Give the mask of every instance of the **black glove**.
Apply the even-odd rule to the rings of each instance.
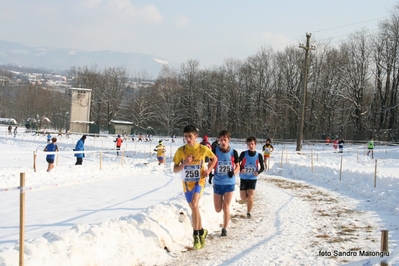
[[[234,175],[234,172],[232,171],[228,171],[228,175],[231,179]]]
[[[208,180],[209,184],[212,184],[212,179],[214,175],[215,174],[211,173],[209,175],[209,179]]]
[[[154,149],[154,151],[157,151],[157,149]]]

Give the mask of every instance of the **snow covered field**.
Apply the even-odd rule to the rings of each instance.
[[[322,145],[304,146],[304,155],[295,154],[295,145],[275,145],[270,170],[260,175],[255,196],[255,204],[252,219],[246,219],[246,206],[238,203],[239,195],[238,186],[236,192],[236,201],[231,204],[232,214],[227,237],[220,238],[222,214],[214,211],[212,189],[208,183],[200,203],[203,224],[210,232],[205,248],[192,252],[192,229],[190,223],[190,211],[183,194],[179,175],[172,172],[172,155],[182,143],[180,138],[175,144],[163,139],[167,149],[167,165],[158,166],[153,150],[159,138],[150,143],[137,143],[127,139],[122,146],[125,151],[123,159],[114,152],[114,137],[87,138],[85,143],[86,155],[81,166],[76,166],[72,150],[81,135],[61,136],[58,142],[60,150],[55,168],[48,173],[43,150],[46,144],[46,137],[20,133],[17,137],[7,136],[4,127],[0,127],[0,261],[0,265],[18,265],[19,201],[19,177],[22,172],[26,174],[25,265],[340,265],[375,257],[370,253],[380,251],[381,230],[389,230],[389,241],[390,265],[399,265],[399,257],[393,258],[399,244],[399,147],[376,146],[374,157],[377,161],[376,187],[374,187],[375,160],[367,157],[363,146],[346,146],[343,154],[334,153],[331,146]],[[236,142],[231,145],[239,152],[246,150],[246,145]],[[37,172],[33,170],[33,154],[37,149]],[[257,147],[259,152],[264,143],[259,143]]]

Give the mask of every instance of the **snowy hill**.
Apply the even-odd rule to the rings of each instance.
[[[40,68],[55,70],[68,70],[73,66],[96,66],[101,68],[106,67],[125,67],[130,74],[140,73],[145,72],[153,78],[157,77],[163,65],[167,64],[173,66],[177,65],[170,62],[164,58],[152,55],[137,53],[125,53],[113,51],[84,51],[65,48],[47,47],[29,47],[22,44],[0,40],[0,65],[5,65],[9,64],[18,65],[23,67]]]

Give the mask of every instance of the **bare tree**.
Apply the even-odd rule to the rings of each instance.
[[[277,52],[275,57],[277,69],[274,79],[276,84],[275,87],[276,101],[279,105],[275,107],[279,118],[279,127],[277,131],[282,138],[295,138],[297,130],[297,126],[299,105],[299,96],[302,84],[301,80],[303,60],[303,52],[296,47],[287,47],[283,52]]]
[[[220,92],[218,93],[217,110],[216,121],[227,121],[225,128],[229,129],[232,133],[238,136],[244,136],[242,120],[240,119],[240,115],[242,107],[242,103],[243,99],[241,91],[241,81],[240,70],[242,66],[241,61],[232,59],[227,59],[224,63],[220,70],[220,77],[223,81],[223,85],[220,89]],[[224,102],[221,101],[223,94],[225,98]],[[223,109],[225,111],[222,113]]]
[[[159,121],[160,118],[157,113],[155,105],[157,101],[157,96],[153,85],[149,85],[142,81],[139,78],[136,82],[135,86],[131,89],[132,91],[129,96],[127,105],[128,111],[128,117],[130,121],[132,121],[137,131],[141,132],[147,128],[154,121]]]
[[[306,136],[313,138],[325,137],[339,134],[338,130],[340,129],[341,122],[337,118],[337,108],[339,100],[335,93],[338,86],[339,72],[338,74],[339,64],[339,50],[332,48],[327,44],[318,45],[318,49],[311,53],[310,60],[309,82],[308,85],[307,98],[306,102],[308,103],[306,123]]]
[[[365,95],[371,91],[370,76],[370,56],[371,50],[366,37],[367,36],[365,31],[361,31],[350,36],[348,41],[341,44],[340,49],[340,60],[341,64],[339,68],[339,86],[337,94],[342,100],[341,111],[341,120],[342,126],[354,125],[353,132],[353,139],[361,139],[365,138],[364,133],[366,124],[364,118],[369,110],[365,102]],[[345,121],[346,112],[351,114],[351,121]],[[349,104],[347,108],[345,103]]]
[[[180,86],[177,81],[177,77],[175,72],[167,67],[164,67],[155,85],[154,91],[156,96],[156,101],[154,105],[156,112],[157,116],[156,120],[161,128],[167,135],[171,135],[174,131],[175,128],[179,128],[183,126],[182,122],[185,118],[183,107],[181,103],[182,94],[183,90]]]
[[[372,39],[373,55],[373,59],[375,67],[373,73],[375,77],[376,90],[375,93],[375,101],[371,108],[375,110],[374,115],[371,119],[372,123],[371,124],[376,126],[375,130],[382,131],[386,130],[390,131],[386,137],[391,138],[396,136],[399,126],[396,118],[398,113],[399,105],[398,93],[399,81],[399,17],[397,13],[399,9],[399,4],[394,9],[390,18],[382,22],[379,26],[380,31],[376,37]]]
[[[249,69],[250,71],[251,85],[253,88],[253,103],[254,107],[253,110],[254,114],[253,118],[254,124],[252,131],[258,135],[268,137],[272,134],[273,118],[276,114],[275,96],[272,91],[274,87],[274,78],[275,64],[273,50],[270,48],[263,47],[254,55],[248,58]]]
[[[199,61],[195,60],[188,60],[186,63],[182,64],[178,78],[180,86],[185,89],[186,93],[183,94],[184,96],[183,102],[182,102],[186,116],[186,123],[196,125],[200,122],[200,118],[198,116],[197,107],[199,103],[200,99],[198,98],[199,82],[198,78],[199,72]]]
[[[5,116],[5,112],[4,103],[5,103],[4,94],[3,94],[6,88],[10,86],[10,83],[12,79],[12,75],[10,71],[5,71],[7,70],[0,69],[0,116]]]
[[[126,92],[127,86],[126,87],[129,77],[125,69],[117,67],[119,68],[108,68],[104,70],[102,75],[98,90],[99,90],[101,96],[99,100],[101,104],[104,108],[103,110],[105,113],[107,125],[111,125],[110,121],[115,119],[119,119],[123,115],[121,111],[123,106],[124,97]]]

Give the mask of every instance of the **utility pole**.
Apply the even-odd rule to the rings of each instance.
[[[300,105],[300,110],[298,127],[297,138],[297,144],[296,151],[301,151],[302,147],[302,144],[304,127],[305,107],[306,103],[307,85],[308,63],[308,58],[309,50],[315,50],[316,48],[314,45],[310,46],[310,43],[311,33],[306,33],[306,47],[302,42],[299,46],[299,47],[304,49],[305,51],[304,72],[303,80],[303,84],[302,99]]]

